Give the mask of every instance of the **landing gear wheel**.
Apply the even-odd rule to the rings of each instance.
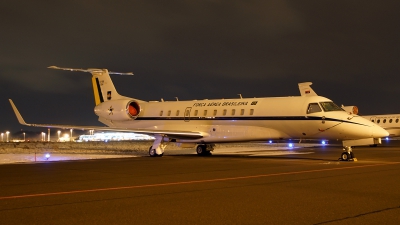
[[[153,157],[157,156],[156,151],[156,150],[151,147],[153,147],[152,145],[149,149],[149,156],[152,157]]]
[[[211,151],[207,151],[207,146],[205,145],[198,145],[196,148],[196,152],[198,156],[207,156],[212,155]]]
[[[341,155],[341,156],[340,160],[345,161],[349,161],[351,158],[351,154],[350,154],[347,152],[343,152]]]
[[[164,153],[158,154],[157,153],[155,148],[154,150],[152,145],[149,149],[149,156],[152,157],[158,157],[156,156],[162,157]]]
[[[196,147],[196,151],[197,155],[201,156],[199,155],[205,155],[206,151],[206,146],[204,145],[199,145]]]

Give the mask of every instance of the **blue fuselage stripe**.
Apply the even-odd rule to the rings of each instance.
[[[242,121],[256,120],[258,121],[262,120],[269,121],[313,121],[318,120],[323,121],[321,120],[343,123],[357,124],[359,125],[368,126],[365,124],[363,124],[350,121],[343,120],[332,118],[328,118],[304,116],[282,116],[256,117],[258,116],[250,117],[189,117],[191,118],[183,117],[140,117],[140,116],[135,119],[138,120],[156,120],[161,121],[159,120],[174,121],[179,121],[183,120],[188,121],[192,120],[195,121],[207,120],[220,121],[225,121],[229,120]]]

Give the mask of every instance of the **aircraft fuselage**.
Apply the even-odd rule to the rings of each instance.
[[[112,101],[102,103],[95,108],[96,114],[103,117],[100,121],[111,127],[121,127],[133,129],[196,131],[205,134],[199,139],[182,139],[176,138],[176,142],[204,142],[208,143],[242,141],[259,141],[273,139],[353,139],[379,136],[374,130],[377,125],[358,117],[352,117],[344,111],[323,111],[310,113],[306,112],[310,103],[333,102],[322,96],[295,97],[252,98],[182,101],[154,102],[139,102],[140,110],[138,116],[130,119],[121,119],[121,114],[126,114],[126,104],[131,100],[127,99],[119,106]]]

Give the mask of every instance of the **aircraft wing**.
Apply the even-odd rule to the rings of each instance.
[[[20,124],[27,126],[38,127],[55,128],[66,129],[89,130],[117,131],[122,132],[132,132],[140,134],[153,135],[151,136],[160,135],[165,135],[169,137],[175,138],[192,139],[196,139],[204,137],[207,134],[200,132],[181,131],[167,130],[159,130],[143,129],[121,128],[117,128],[101,126],[85,126],[69,125],[47,124],[29,124],[25,122],[22,116],[19,112],[17,108],[11,99],[9,99],[10,103],[17,118]]]

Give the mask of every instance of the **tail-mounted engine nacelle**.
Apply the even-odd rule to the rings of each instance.
[[[343,104],[341,108],[350,114],[354,114],[357,115],[359,111],[358,112],[358,107],[356,106],[343,106]]]
[[[138,115],[139,115],[141,110],[140,105],[136,101],[130,100],[112,100],[114,101],[110,101],[104,102],[96,106],[94,109],[95,114],[99,116],[100,117],[105,118],[109,120],[115,120],[113,121],[120,120],[127,120],[136,119]]]

